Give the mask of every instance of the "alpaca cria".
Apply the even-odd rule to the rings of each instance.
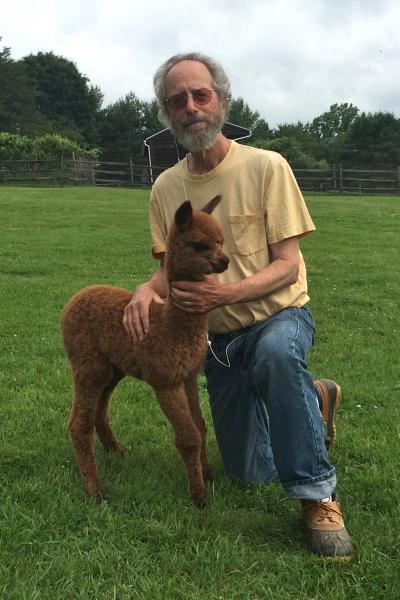
[[[60,320],[64,344],[72,369],[74,392],[69,428],[86,491],[100,501],[102,495],[93,446],[95,429],[104,448],[121,454],[122,450],[112,431],[108,416],[108,405],[111,394],[119,381],[127,374],[148,382],[153,388],[158,401],[174,431],[176,446],[186,467],[189,493],[195,504],[202,507],[205,496],[205,482],[210,475],[207,459],[205,437],[206,429],[199,402],[197,376],[202,366],[206,351],[207,316],[185,312],[174,306],[168,292],[165,304],[151,304],[149,332],[136,345],[122,326],[124,308],[132,298],[132,293],[124,289],[102,285],[95,285],[82,289],[65,306]],[[166,275],[169,288],[172,281],[185,280],[200,281],[205,274],[224,272],[230,261],[222,250],[223,236],[221,228],[210,214],[221,199],[218,195],[200,211],[195,211],[187,200],[178,209],[168,237],[166,256]]]

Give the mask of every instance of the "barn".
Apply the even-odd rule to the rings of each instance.
[[[181,159],[186,156],[187,150],[178,143],[176,143],[175,139],[170,130],[167,128],[145,139],[144,143],[147,148],[149,160],[151,180],[152,184],[160,173],[178,162],[178,158]],[[246,139],[251,136],[251,130],[241,126],[226,121],[222,128],[222,132],[228,139],[239,140]]]

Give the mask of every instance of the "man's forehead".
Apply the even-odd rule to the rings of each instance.
[[[179,62],[170,69],[166,77],[165,82],[167,89],[182,84],[189,83],[192,81],[210,85],[212,82],[212,76],[206,65],[201,62],[192,60],[185,60]]]

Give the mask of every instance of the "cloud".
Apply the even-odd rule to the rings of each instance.
[[[334,3],[329,0],[321,0],[309,3],[298,0],[219,0],[205,0],[200,4],[186,5],[177,0],[161,1],[116,0],[112,3],[104,0],[70,1],[66,3],[59,0],[38,0],[34,3],[17,0],[11,3],[0,0],[2,45],[11,46],[14,59],[38,51],[52,51],[73,60],[84,74],[103,91],[106,104],[113,102],[130,91],[145,99],[153,97],[152,76],[159,64],[176,52],[198,50],[208,53],[221,61],[231,79],[234,97],[241,96],[273,126],[283,122],[307,121],[327,110],[331,104],[351,101],[364,111],[386,110],[400,116],[400,96],[396,90],[396,80],[400,67],[400,39],[397,28],[400,18],[400,6],[395,0],[338,0]]]

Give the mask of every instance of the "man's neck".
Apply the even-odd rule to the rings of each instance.
[[[188,168],[191,174],[196,175],[206,174],[220,164],[227,154],[231,144],[231,140],[227,139],[221,132],[216,139],[212,147],[206,150],[202,150],[197,152],[191,152],[188,156]]]

